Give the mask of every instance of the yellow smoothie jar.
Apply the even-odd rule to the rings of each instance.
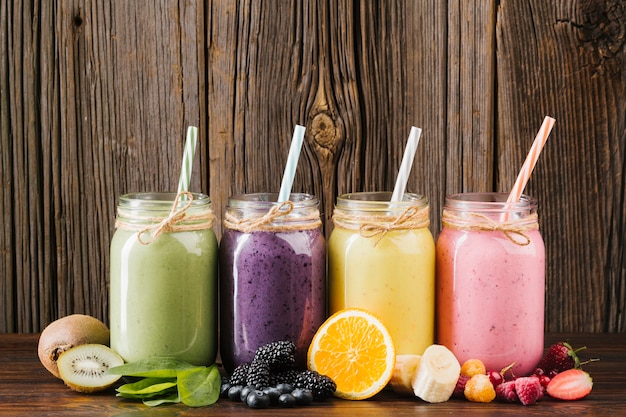
[[[185,193],[136,193],[121,196],[118,206],[115,231],[110,248],[110,346],[128,362],[159,356],[175,357],[196,365],[209,365],[215,361],[217,350],[217,273],[218,251],[217,239],[212,229],[214,218],[208,195]]]
[[[434,341],[435,287],[435,243],[429,228],[429,206],[426,197],[406,192],[400,202],[391,202],[391,192],[362,192],[340,195],[337,199],[333,215],[334,228],[328,240],[328,266],[329,308],[331,314],[345,308],[362,308],[376,315],[390,331],[398,355],[407,354],[421,354]]]

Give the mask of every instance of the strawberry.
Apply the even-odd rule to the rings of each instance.
[[[574,368],[580,368],[580,361],[577,355],[578,352],[586,348],[585,346],[574,350],[570,344],[566,342],[558,342],[560,343],[553,344],[546,352],[537,367],[534,375],[547,375],[551,377],[566,370]]]
[[[538,378],[533,376],[529,377],[520,377],[515,380],[515,390],[520,401],[524,405],[532,405],[538,400],[543,397],[543,388],[542,388]]]
[[[546,391],[551,397],[563,400],[577,400],[586,396],[591,392],[593,383],[592,379],[588,373],[580,369],[570,369],[560,373],[553,378],[551,380],[547,386]]]

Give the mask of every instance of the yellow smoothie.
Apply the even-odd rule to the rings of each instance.
[[[379,317],[389,330],[394,341],[397,354],[422,354],[426,347],[434,342],[435,288],[435,245],[433,237],[428,227],[415,227],[415,222],[408,222],[403,226],[382,233],[365,232],[360,227],[355,230],[354,223],[361,223],[363,211],[349,213],[357,220],[347,227],[342,227],[336,223],[328,243],[329,310],[331,314],[345,308],[359,307],[369,311]],[[380,210],[374,215],[383,225],[393,223],[399,213],[404,213],[407,205],[416,205],[415,201],[401,202],[399,207],[384,212]],[[370,194],[383,194],[382,200],[388,193],[357,193],[350,198],[374,198]],[[367,207],[378,203],[364,202]],[[338,202],[339,211],[341,207],[341,196]],[[380,203],[390,205],[388,200]],[[422,210],[428,210],[427,204]],[[370,197],[360,196],[366,194]]]

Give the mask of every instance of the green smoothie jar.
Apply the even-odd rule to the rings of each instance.
[[[218,248],[216,237],[212,229],[214,220],[210,199],[206,194],[180,193],[136,193],[121,196],[117,207],[116,229],[110,246],[110,315],[111,347],[128,362],[159,356],[175,357],[196,365],[208,365],[215,361],[217,346],[217,270]]]

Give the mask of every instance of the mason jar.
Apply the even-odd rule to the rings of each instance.
[[[181,193],[136,193],[121,196],[117,207],[116,228],[110,247],[110,316],[111,346],[127,362],[158,356],[172,356],[197,365],[208,365],[215,361],[217,350],[217,277],[218,246],[216,237],[212,229],[214,218],[209,197],[203,194]]]
[[[313,195],[292,193],[289,201],[277,203],[278,194],[266,193],[231,195],[226,210],[223,235],[220,244],[220,355],[227,370],[231,371],[238,365],[252,361],[257,348],[270,342],[284,340],[293,342],[296,346],[296,367],[306,368],[306,355],[313,336],[326,317],[326,245],[321,226],[318,200]]]
[[[390,331],[397,354],[421,354],[434,340],[434,324],[435,246],[433,236],[429,229],[429,207],[427,199],[423,196],[411,193],[405,193],[401,202],[391,202],[391,192],[361,192],[341,195],[337,199],[333,215],[334,228],[329,238],[328,254],[329,308],[331,314],[346,308],[362,308],[376,315]]]
[[[482,359],[488,369],[499,371],[513,363],[513,374],[520,376],[531,374],[542,357],[544,345],[545,247],[539,230],[536,199],[522,194],[519,202],[507,203],[508,193],[463,193],[447,196],[442,214],[442,229],[436,244],[437,296],[437,341],[451,349],[461,363],[470,358]]]

